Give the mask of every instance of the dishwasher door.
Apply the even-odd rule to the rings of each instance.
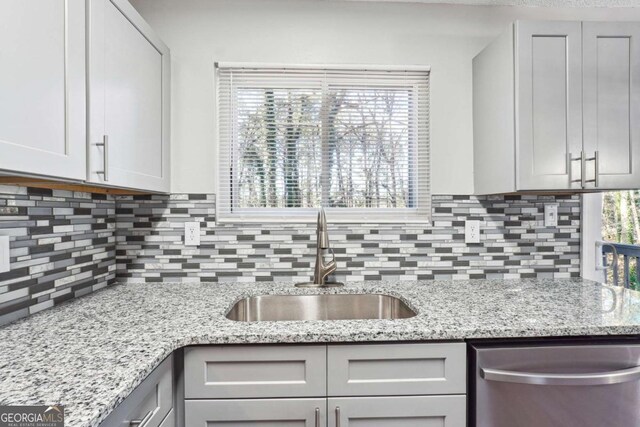
[[[484,427],[640,427],[640,345],[606,345],[523,346],[501,347],[474,345],[475,375],[475,388],[470,411],[473,426]]]

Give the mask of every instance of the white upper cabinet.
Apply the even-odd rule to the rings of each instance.
[[[640,53],[638,42],[640,23],[617,23],[546,21],[517,22],[473,60],[474,96],[474,168],[476,194],[508,193],[518,191],[592,191],[640,187],[640,149],[638,114],[640,103],[638,88]]]
[[[581,65],[581,26],[579,22],[518,22],[515,27],[517,104],[516,109],[516,152],[518,164],[516,183],[519,189],[567,189],[571,178],[571,163],[568,156],[578,156],[582,149],[582,123],[581,106],[582,102]]]
[[[585,154],[589,159],[586,179],[590,188],[622,188],[640,188],[640,23],[583,22],[583,94],[584,148]]]
[[[169,192],[169,101],[170,63],[169,50],[128,2],[124,0],[89,0],[89,62],[89,181],[94,183],[164,192]]]
[[[10,173],[23,173],[82,180],[86,178],[85,27],[85,2],[81,0],[1,0],[0,5],[1,22],[0,34],[0,168]]]

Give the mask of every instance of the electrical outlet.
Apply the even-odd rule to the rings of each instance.
[[[9,236],[0,236],[0,273],[10,271],[10,251]]]
[[[465,223],[465,243],[480,243],[480,221],[476,220],[466,220]]]
[[[196,246],[200,245],[200,222],[185,222],[185,235],[184,244],[187,246]]]
[[[558,224],[558,204],[544,204],[544,227],[556,227]]]

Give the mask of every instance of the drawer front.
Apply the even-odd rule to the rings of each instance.
[[[466,427],[466,397],[461,395],[452,396],[421,396],[332,398],[328,399],[328,427],[425,427],[429,426],[448,427]]]
[[[328,350],[328,396],[358,396],[448,394],[466,393],[466,348],[464,343],[447,343],[443,344],[384,344],[362,345],[329,345]]]
[[[294,399],[226,400],[186,400],[185,405],[185,425],[191,427],[205,426],[210,427],[284,427],[315,427],[326,426],[326,399],[316,398],[314,399]]]
[[[217,398],[301,397],[326,396],[326,346],[217,346],[215,347],[190,347],[185,350],[185,398],[190,399]]]
[[[171,355],[156,368],[107,418],[99,427],[128,427],[132,425],[143,427],[158,427],[163,426],[171,427],[173,424],[166,424],[166,420],[173,407],[173,355]]]

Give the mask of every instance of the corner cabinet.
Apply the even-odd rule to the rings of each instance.
[[[116,407],[100,425],[100,427],[176,427],[174,405],[175,396],[174,392],[175,388],[173,354],[166,359],[122,402]]]
[[[167,47],[126,0],[89,0],[88,5],[88,41],[89,157],[88,181],[92,183],[165,192],[169,191],[170,56]]]
[[[466,347],[464,343],[429,343],[401,344],[367,344],[227,346],[209,346],[187,347],[184,360],[185,425],[191,427],[221,425],[233,425],[271,427],[287,425],[306,427],[351,427],[360,426],[375,427],[439,425],[445,427],[466,427]]]
[[[36,2],[21,0],[1,0],[0,13],[2,20],[0,27],[0,122],[0,169],[12,173],[24,173],[78,180],[86,179],[86,134],[85,130],[86,114],[85,87],[85,2],[81,0],[49,0]]]
[[[473,59],[474,167],[476,195],[525,191],[594,191],[636,188],[640,186],[640,138],[638,116],[640,105],[640,23],[541,21],[518,21]]]

